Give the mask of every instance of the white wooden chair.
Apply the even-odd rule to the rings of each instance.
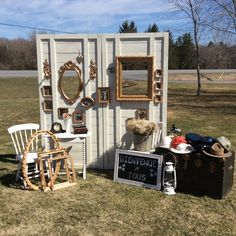
[[[30,124],[25,124],[15,125],[8,128],[8,131],[11,137],[15,149],[16,155],[16,159],[20,161],[19,162],[16,175],[16,181],[20,178],[23,182],[23,183],[26,188],[26,184],[23,178],[20,174],[22,166],[22,162],[23,154],[25,148],[32,135],[39,130],[39,124],[28,123]],[[31,147],[31,151],[27,154],[27,173],[29,177],[29,178],[38,177],[39,173],[38,168],[35,162],[38,156],[37,153],[39,149],[39,140],[35,140]]]

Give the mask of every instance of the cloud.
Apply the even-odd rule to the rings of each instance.
[[[78,33],[88,33],[117,32],[121,23],[126,19],[135,20],[137,26],[140,27],[140,31],[144,30],[143,27],[154,22],[159,16],[163,16],[171,11],[171,7],[166,0],[112,0],[108,1],[104,0],[55,0],[51,1],[45,0],[26,0],[22,1],[16,0],[0,1],[0,22],[10,24],[15,24],[33,27],[49,29]],[[29,30],[15,29],[9,27],[9,31],[14,31],[16,35],[24,35]],[[0,34],[6,34],[4,26],[0,26]],[[13,34],[10,32],[8,36]]]

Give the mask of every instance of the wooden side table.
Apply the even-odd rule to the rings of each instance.
[[[69,143],[72,141],[75,142],[82,142],[82,149],[83,157],[82,155],[83,161],[83,179],[86,179],[86,173],[87,161],[86,144],[86,138],[90,136],[92,134],[89,132],[86,134],[81,134],[63,133],[56,133],[55,135],[59,140],[60,142]]]

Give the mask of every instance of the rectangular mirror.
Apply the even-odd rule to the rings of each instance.
[[[141,100],[142,101],[149,100],[149,101],[153,99],[153,87],[152,89],[153,81],[153,57],[149,56],[144,57],[116,57],[116,72],[117,96],[117,100],[125,100],[129,101],[132,100],[137,101]]]

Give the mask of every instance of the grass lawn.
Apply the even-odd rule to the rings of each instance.
[[[37,83],[36,79],[0,79],[0,103],[1,107],[0,120],[0,130],[1,134],[0,153],[0,235],[77,235],[81,234],[98,235],[236,235],[236,190],[235,183],[231,192],[222,200],[217,200],[207,197],[198,197],[187,194],[178,193],[174,196],[166,196],[162,192],[113,182],[113,171],[89,170],[86,181],[78,176],[77,185],[52,192],[38,192],[18,189],[13,187],[15,177],[16,163],[13,157],[14,150],[9,136],[6,129],[13,124],[31,122],[39,123],[39,107]],[[173,124],[182,129],[183,133],[194,132],[215,137],[223,135],[231,140],[234,151],[236,148],[236,85],[221,85],[203,84],[201,97],[196,97],[195,85],[189,84],[170,84],[168,98],[168,127]]]

